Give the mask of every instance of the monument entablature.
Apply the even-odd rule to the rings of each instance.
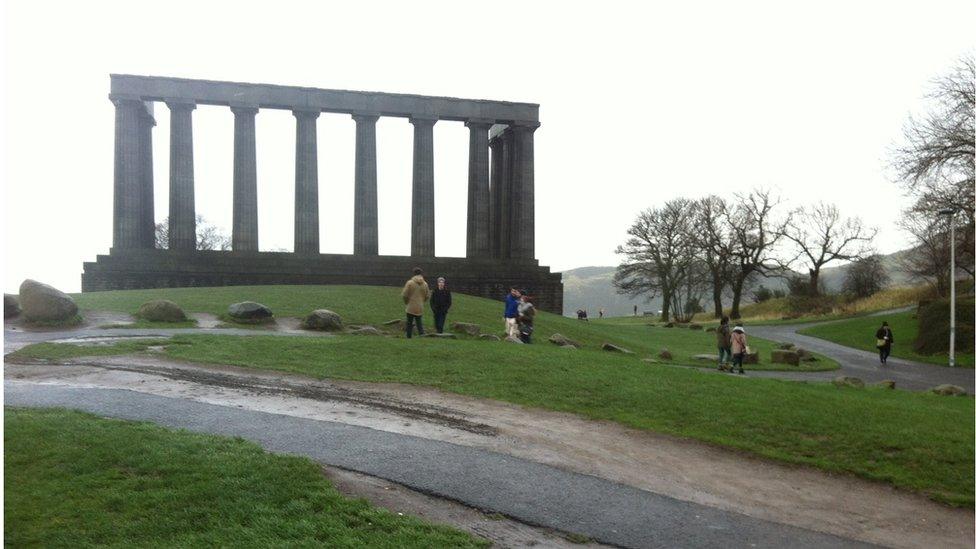
[[[561,314],[562,290],[560,276],[539,265],[535,257],[534,131],[539,127],[537,104],[398,94],[112,74],[110,98],[115,106],[115,152],[113,245],[110,254],[84,266],[82,291],[129,288],[288,283],[400,284],[414,264],[436,269],[428,274],[447,276],[455,290],[498,299],[510,285],[523,286],[540,297],[539,307]],[[234,121],[232,252],[202,252],[196,251],[192,115],[197,105],[226,106]],[[255,119],[264,108],[292,110],[296,122],[294,253],[259,252]],[[320,254],[317,119],[322,112],[349,114],[356,123],[354,186],[354,254]],[[378,256],[376,124],[380,116],[406,117],[413,126],[411,256]],[[439,120],[462,121],[470,131],[469,152],[466,258],[442,258],[435,255],[433,129]],[[169,248],[164,250],[155,248],[152,136],[155,102],[170,109]]]

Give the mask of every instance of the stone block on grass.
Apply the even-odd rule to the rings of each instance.
[[[474,337],[478,336],[481,330],[480,325],[472,323],[460,322],[455,322],[451,324],[451,328],[455,333],[459,333],[468,335]]]
[[[380,330],[372,326],[361,326],[350,330],[347,332],[351,335],[376,336],[381,336],[384,334]]]
[[[21,285],[19,291],[20,306],[25,319],[29,322],[67,322],[77,317],[79,309],[71,297],[51,286],[27,278]]]
[[[881,388],[892,389],[896,389],[896,382],[893,380],[883,380],[876,383],[875,385]]]
[[[631,351],[626,349],[610,343],[603,343],[601,347],[602,350],[610,352],[614,352],[626,354],[635,354]]]
[[[145,320],[157,322],[178,322],[187,320],[186,314],[177,304],[169,300],[159,299],[149,301],[141,305],[137,311],[136,316]]]
[[[848,376],[838,376],[833,379],[832,382],[835,386],[839,387],[843,387],[862,388],[865,386],[864,382],[860,378]]]
[[[494,334],[481,334],[477,337],[481,340],[496,341],[501,341],[500,337]]]
[[[942,384],[932,388],[930,391],[935,394],[943,396],[966,396],[966,391],[962,387],[950,384]]]
[[[657,355],[659,359],[666,360],[670,360],[674,359],[672,354],[667,348],[663,348]]]
[[[800,357],[794,350],[774,349],[771,353],[771,362],[778,364],[787,364],[795,366],[798,366]]]
[[[302,320],[302,328],[310,330],[333,331],[339,331],[343,329],[342,320],[339,314],[327,309],[318,309],[313,311]]]
[[[421,337],[424,337],[436,339],[457,339],[455,334],[451,333],[445,333],[429,332],[422,335]]]
[[[569,346],[577,348],[582,347],[579,343],[564,336],[558,333],[555,333],[549,337],[548,341],[556,345],[561,346]]]
[[[228,308],[228,316],[234,321],[244,323],[258,323],[273,322],[273,313],[271,309],[262,304],[250,301],[246,301],[232,304]]]
[[[752,353],[745,353],[743,359],[743,364],[759,364],[759,352],[754,352]]]

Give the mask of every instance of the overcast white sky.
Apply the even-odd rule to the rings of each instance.
[[[541,104],[541,127],[536,134],[537,256],[554,270],[616,263],[614,251],[638,211],[679,195],[727,194],[759,185],[777,188],[794,205],[827,199],[881,229],[876,246],[885,253],[902,248],[907,240],[892,225],[902,207],[900,189],[889,181],[883,166],[909,112],[921,110],[928,82],[972,49],[976,2],[665,2],[456,2],[59,2],[19,0],[5,2],[3,92],[4,290],[15,292],[23,278],[35,278],[77,292],[83,263],[109,251],[112,233],[113,107],[107,98],[110,72],[534,102]],[[289,112],[265,110],[257,118],[260,247],[292,248],[295,120]],[[324,114],[318,120],[322,252],[352,253],[354,123],[348,116]],[[381,254],[408,254],[412,129],[404,119],[380,119],[377,130]],[[193,113],[197,212],[230,232],[233,116],[227,108],[202,106]],[[460,122],[439,122],[435,127],[437,255],[464,256],[468,132]],[[168,109],[159,107],[154,137],[156,221],[168,216]]]

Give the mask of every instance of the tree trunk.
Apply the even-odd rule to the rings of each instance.
[[[817,297],[819,294],[819,280],[820,270],[819,266],[809,270],[810,284],[809,295],[812,297]]]
[[[662,292],[662,309],[661,320],[664,322],[669,322],[670,320],[671,293],[670,291]]]
[[[714,280],[713,287],[714,317],[719,319],[723,316],[722,291],[724,289],[722,285],[718,280]]]
[[[740,277],[735,280],[732,285],[732,290],[733,292],[730,316],[733,320],[741,318],[740,311],[741,294],[745,279]]]

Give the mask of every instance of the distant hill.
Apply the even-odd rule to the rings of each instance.
[[[661,307],[661,298],[655,298],[649,301],[643,298],[634,299],[617,293],[612,283],[615,266],[588,266],[563,271],[564,298],[563,315],[574,316],[577,309],[585,309],[591,317],[597,317],[599,309],[603,308],[608,316],[617,316],[632,315],[634,305],[638,306],[639,315],[646,311],[658,311]],[[909,249],[882,256],[882,262],[891,278],[891,286],[900,286],[912,284],[908,274],[900,267],[900,262]],[[824,268],[821,277],[827,290],[833,292],[840,291],[849,265]],[[759,282],[770,289],[786,290],[786,280],[779,278],[770,278]],[[751,294],[743,297],[745,302],[751,302]],[[707,302],[702,304],[708,306]]]

